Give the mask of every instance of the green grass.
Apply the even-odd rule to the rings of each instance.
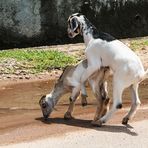
[[[148,39],[139,39],[135,40],[132,40],[130,43],[131,50],[132,48],[135,52],[137,50],[141,50],[141,49],[146,47],[147,45],[148,47]]]
[[[56,50],[52,50],[34,49],[16,49],[14,50],[8,50],[0,51],[0,60],[1,62],[7,59],[7,60],[12,59],[17,60],[15,61],[20,62],[23,68],[21,69],[30,69],[28,70],[32,72],[30,73],[37,73],[42,72],[45,70],[57,69],[62,68],[68,65],[74,64],[78,61],[77,60],[74,56],[67,55],[66,53],[57,51]],[[13,72],[16,70],[12,70],[10,71],[11,74],[11,71]]]

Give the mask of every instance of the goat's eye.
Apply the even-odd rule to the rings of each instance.
[[[42,106],[42,108],[46,108],[46,103],[43,103]]]

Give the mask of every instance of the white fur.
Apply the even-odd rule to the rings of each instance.
[[[110,111],[104,116],[100,119],[100,123],[106,122],[116,110],[118,105],[123,103],[122,102],[122,93],[125,88],[130,86],[132,95],[132,104],[130,112],[125,116],[124,120],[128,120],[129,119],[135,114],[136,110],[140,103],[140,101],[138,95],[138,88],[139,82],[143,80],[144,78],[148,77],[148,71],[146,72],[145,72],[142,64],[138,56],[128,47],[120,41],[118,40],[114,40],[109,42],[105,40],[99,39],[94,39],[92,35],[87,29],[88,28],[85,22],[83,15],[79,16],[73,16],[77,18],[78,23],[79,23],[83,26],[83,30],[80,31],[83,33],[83,36],[86,47],[85,52],[88,62],[88,67],[81,77],[81,84],[85,82],[90,76],[102,66],[108,66],[112,69],[113,73],[113,105]],[[77,91],[82,87],[78,86]]]
[[[51,92],[45,96],[42,97],[39,102],[44,116],[46,119],[52,111],[54,107],[62,96],[67,93],[71,93],[71,98],[74,100],[70,102],[67,112],[66,112],[64,117],[69,118],[71,118],[71,115],[73,111],[75,101],[79,95],[80,92],[77,92],[77,87],[79,86],[82,74],[84,73],[87,66],[87,60],[83,60],[85,61],[82,61],[75,66],[71,66],[67,67],[61,76],[58,80]],[[103,68],[92,75],[94,76],[92,77],[90,77],[89,80],[90,85],[96,98],[97,104],[97,109],[95,115],[94,120],[97,119],[107,111],[109,106],[109,100],[107,89],[107,84],[106,79],[109,75],[110,73],[110,69],[108,68]],[[87,95],[85,81],[81,86],[81,101],[83,106],[88,104],[86,99]],[[47,107],[43,107],[43,105],[45,106]]]

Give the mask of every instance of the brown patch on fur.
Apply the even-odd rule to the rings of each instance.
[[[104,104],[107,105],[110,103],[110,98],[108,98],[104,100]]]

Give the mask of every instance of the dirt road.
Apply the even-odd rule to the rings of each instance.
[[[34,81],[12,82],[7,83],[5,82],[0,84],[0,137],[0,145],[6,145],[18,143],[44,139],[49,137],[51,138],[55,138],[53,141],[60,138],[62,140],[67,134],[71,136],[71,132],[74,132],[75,138],[75,143],[79,143],[80,146],[80,140],[76,140],[78,136],[77,132],[83,133],[80,139],[88,141],[89,137],[95,132],[97,137],[102,137],[102,132],[104,133],[105,139],[111,136],[119,135],[123,133],[123,139],[127,137],[127,135],[133,137],[132,133],[131,133],[129,128],[127,128],[121,124],[122,118],[129,109],[130,95],[127,89],[123,95],[123,109],[117,112],[111,120],[107,122],[105,126],[101,128],[96,128],[92,127],[90,123],[93,118],[95,110],[95,100],[88,87],[88,92],[89,96],[88,99],[89,105],[83,108],[80,104],[80,100],[77,101],[77,105],[75,107],[74,115],[75,119],[68,121],[63,120],[63,116],[68,106],[69,101],[68,96],[64,96],[60,101],[51,115],[51,117],[46,122],[42,119],[42,115],[38,103],[39,98],[44,94],[48,93],[51,89],[53,85],[54,81],[50,80],[41,81]],[[143,122],[147,122],[148,116],[148,80],[146,80],[142,83],[141,83],[139,91],[142,104],[135,117],[131,122],[135,130],[137,129],[137,124],[140,128],[140,123],[133,123],[137,121],[142,121],[141,128],[134,134],[138,134],[135,136],[141,135],[141,129],[144,135],[144,131],[148,131],[148,126],[144,127]],[[83,135],[85,135],[85,132],[91,132],[89,136],[83,139]],[[112,90],[111,84],[109,81],[109,92],[113,91]],[[30,148],[32,146],[26,145]],[[64,142],[68,144],[68,141]]]
[[[77,147],[82,148],[103,148],[112,148],[116,147],[123,148],[147,148],[148,146],[148,132],[147,134],[148,126],[148,120],[144,120],[144,121],[137,122],[132,124],[132,126],[127,127],[120,125],[108,125],[101,127],[103,128],[85,129],[80,131],[63,134],[62,136],[54,137],[47,138],[42,140],[37,140],[32,142],[16,144],[9,146],[3,146],[0,148],[33,148],[31,147],[40,148],[67,148],[73,148]]]

